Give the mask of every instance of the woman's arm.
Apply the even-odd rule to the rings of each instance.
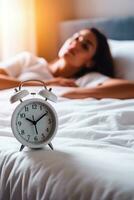
[[[21,82],[21,81],[12,77],[2,74],[0,74],[0,90],[7,89],[19,86],[19,85]],[[56,78],[46,81],[44,81],[45,85],[48,86],[52,86],[50,85],[55,86],[53,85],[60,86],[76,87],[77,87],[77,86],[74,80],[70,79],[61,78],[59,77],[60,78]],[[32,81],[27,83],[24,85],[31,86],[41,86],[41,85],[40,81],[39,83],[36,81]]]
[[[45,82],[46,85],[60,86],[69,87],[78,87],[78,86],[75,82],[75,80],[61,77],[56,77],[58,78],[54,78],[50,80],[46,81]]]
[[[105,82],[101,85],[94,88],[77,88],[73,89],[68,92],[63,94],[62,97],[64,97],[74,99],[79,99],[91,97],[98,99],[107,98],[127,99],[134,98],[134,81],[130,81],[118,79],[109,79],[109,80]]]
[[[17,87],[20,83],[20,81],[14,78],[8,76],[2,75],[0,75],[0,90],[5,89],[14,88],[12,87]]]

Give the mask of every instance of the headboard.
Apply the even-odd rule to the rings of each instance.
[[[107,37],[111,39],[122,40],[134,40],[134,16],[129,16],[127,17],[101,18],[84,19],[80,20],[75,20],[65,21],[60,24],[60,44],[61,44],[69,37],[74,33],[84,28],[96,27],[97,28],[104,33]]]

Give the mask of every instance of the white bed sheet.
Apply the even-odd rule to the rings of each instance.
[[[53,143],[55,150],[53,151],[47,147],[41,150],[31,150],[26,148],[21,152],[19,152],[20,144],[12,135],[10,125],[11,114],[16,105],[10,105],[9,98],[13,91],[12,89],[8,90],[0,91],[0,175],[0,200],[17,200],[15,199],[24,200],[78,200],[110,200],[129,200],[134,199],[134,99],[127,100],[107,99],[98,100],[91,98],[80,100],[68,100],[60,98],[57,104],[53,104],[58,114],[59,120],[59,128],[57,134],[52,143]],[[54,91],[59,94],[65,88],[55,87]]]

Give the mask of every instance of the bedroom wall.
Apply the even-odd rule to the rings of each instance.
[[[37,53],[39,56],[43,56],[45,58],[49,61],[50,61],[55,58],[57,54],[58,38],[58,26],[59,22],[65,20],[73,19],[75,18],[74,13],[74,5],[73,0],[36,0],[36,11],[37,15],[36,19],[37,33],[37,40],[38,46]]]
[[[132,0],[74,0],[75,8],[75,14],[76,18],[80,18],[95,17],[105,17],[121,16],[134,15],[134,1]]]

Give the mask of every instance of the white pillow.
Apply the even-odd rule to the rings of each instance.
[[[129,80],[134,80],[134,40],[128,41],[127,41],[109,40],[108,41],[110,48],[114,61],[116,76],[118,78],[123,78]]]

